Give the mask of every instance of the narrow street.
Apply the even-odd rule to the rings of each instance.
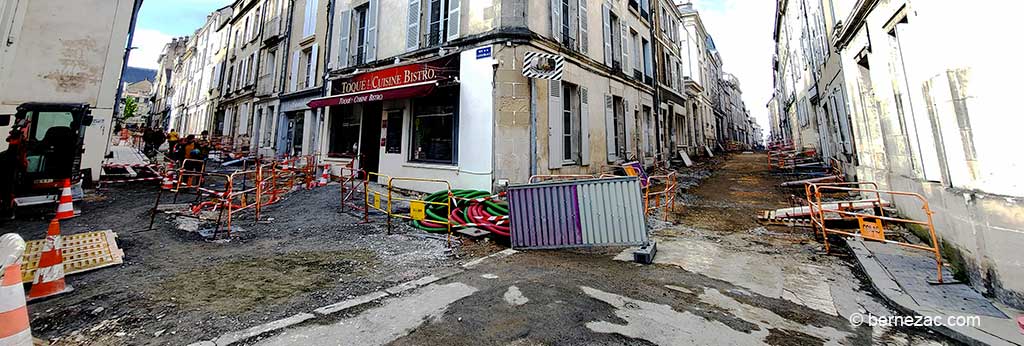
[[[1010,83],[1024,71],[1014,45],[989,42],[1016,29],[1016,2],[972,4],[949,0],[631,0],[627,1],[435,0],[274,0],[118,1],[0,0],[0,174],[0,346],[170,345],[207,346],[266,345],[544,345],[965,345],[1024,346],[1024,155],[1005,143],[1024,128]]]
[[[786,205],[787,196],[773,187],[779,182],[763,169],[764,155],[744,153],[708,166],[720,167],[688,193],[676,216],[682,227],[663,224],[656,234],[660,244],[655,265],[643,266],[629,262],[630,251],[578,250],[527,251],[485,262],[481,265],[416,290],[340,313],[335,317],[311,320],[254,343],[262,345],[335,344],[344,339],[347,344],[438,345],[675,345],[696,344],[843,345],[861,344],[928,345],[950,343],[941,337],[918,330],[890,330],[852,326],[845,316],[855,313],[893,314],[868,291],[847,258],[815,254],[819,247],[808,229],[762,228],[752,220],[755,210]]]

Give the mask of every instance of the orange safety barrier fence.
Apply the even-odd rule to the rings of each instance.
[[[935,258],[937,273],[935,282],[941,284],[943,280],[941,250],[935,231],[933,221],[933,213],[926,198],[916,193],[899,191],[881,190],[877,188],[877,184],[870,182],[856,183],[808,184],[806,189],[811,210],[811,222],[822,234],[826,252],[831,251],[828,237],[829,233],[858,237],[869,240],[892,244],[932,252]],[[844,193],[874,194],[878,203],[878,215],[841,208],[826,208],[822,201],[822,195],[830,192],[837,193]],[[889,195],[893,199],[900,195],[908,200],[915,200],[919,201],[928,221],[921,221],[885,215],[882,209],[881,194]],[[908,224],[926,226],[930,237],[930,245],[926,246],[893,240],[885,236],[884,223]],[[836,215],[848,219],[856,219],[858,223],[858,229],[856,233],[828,227],[825,221],[826,213]],[[862,185],[873,185],[874,189],[857,187]]]

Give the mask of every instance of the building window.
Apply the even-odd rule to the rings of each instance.
[[[272,92],[276,92],[277,83],[274,82],[276,78],[276,50],[272,50],[267,53],[267,57],[264,63],[264,72],[260,79],[266,78],[266,83],[270,83],[271,86],[269,88]]]
[[[313,72],[313,62],[312,49],[308,48],[302,51],[302,58],[305,62],[304,76],[305,76],[303,83],[304,88],[308,88],[312,87],[313,78],[309,78]]]
[[[232,83],[234,75],[234,65],[230,66],[227,74],[226,83],[226,90],[227,92],[231,92],[232,88]]]
[[[439,89],[432,95],[414,100],[411,127],[411,141],[410,161],[446,164],[457,164],[456,150],[457,126],[457,116],[459,100],[458,87],[447,87]]]
[[[366,30],[368,7],[368,3],[355,8],[354,13],[356,22],[355,49],[355,54],[354,61],[356,65],[363,64],[365,61],[366,45]]]
[[[626,158],[625,114],[625,103],[622,97],[617,96],[613,96],[613,113],[615,148],[613,149],[616,157],[622,159]]]
[[[652,139],[651,135],[653,131],[651,130],[654,124],[654,120],[652,117],[652,113],[650,108],[644,105],[643,110],[643,116],[644,122],[643,129],[644,133],[643,133],[645,145],[645,150],[648,155],[654,153],[654,142]]]
[[[651,47],[649,41],[645,39],[642,39],[643,58],[644,64],[644,74],[649,84],[652,74],[652,68],[653,68],[651,60]]]
[[[561,99],[563,104],[562,121],[563,121],[562,134],[563,163],[574,164],[581,163],[580,146],[581,121],[580,117],[581,111],[580,99],[577,86],[562,82],[562,95]]]
[[[642,50],[639,36],[637,32],[633,30],[630,30],[631,41],[628,43],[630,47],[627,49],[631,49],[632,56],[637,57],[641,57],[641,50]],[[642,80],[643,76],[643,59],[635,58],[634,61],[633,72],[634,78]]]
[[[437,45],[443,42],[447,36],[447,27],[443,24],[448,18],[448,13],[444,9],[442,0],[430,0],[428,6],[429,6],[428,11],[429,15],[428,20],[428,29],[427,41],[429,46]]]
[[[355,158],[358,152],[358,144],[360,136],[360,119],[354,112],[353,107],[349,105],[342,106],[330,107],[331,111],[329,147],[328,157],[337,158]]]
[[[387,112],[386,127],[386,135],[385,152],[389,154],[401,154],[401,146],[403,131],[402,133],[403,123],[403,110],[392,110]]]
[[[573,39],[570,34],[571,13],[570,10],[570,0],[561,0],[561,15],[562,21],[561,29],[562,41],[566,46],[571,47],[575,46],[572,43]]]
[[[306,0],[304,16],[303,37],[308,37],[314,34],[316,29],[316,21],[318,14],[318,0]]]
[[[617,70],[621,69],[622,49],[623,42],[621,42],[622,33],[619,18],[613,13],[609,13],[609,17],[612,43],[612,67]]]

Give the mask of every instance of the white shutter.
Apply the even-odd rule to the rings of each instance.
[[[346,10],[341,12],[340,31],[339,36],[340,36],[338,49],[339,59],[339,68],[344,68],[349,66],[350,56],[349,55],[351,28],[351,23],[352,11]]]
[[[580,145],[581,165],[586,166],[590,164],[590,139],[589,116],[589,109],[588,92],[587,88],[581,86],[579,89],[580,111]]]
[[[365,62],[371,62],[376,60],[377,42],[377,29],[379,0],[370,0],[367,16],[366,33],[366,45]]]
[[[578,36],[578,29],[580,19],[577,4],[572,2],[572,0],[568,0],[569,2],[569,18],[562,18],[568,28],[569,36],[571,40],[572,45],[568,47],[571,49],[578,50],[579,45]]]
[[[296,51],[293,54],[291,69],[289,72],[289,91],[293,92],[297,90],[299,72],[298,74],[300,56],[300,52]]]
[[[578,42],[581,52],[586,53],[588,52],[589,41],[588,40],[588,22],[589,18],[587,14],[587,0],[578,0],[578,27],[579,31],[578,38]]]
[[[612,66],[612,36],[610,20],[610,6],[605,2],[602,6],[603,32],[604,52],[604,64],[610,67]]]
[[[624,22],[620,26],[620,49],[622,56],[622,61],[620,65],[622,71],[627,72],[630,65],[629,62],[629,49],[626,47],[628,44],[627,36],[629,32],[628,26]]]
[[[448,31],[447,40],[452,40],[458,38],[460,34],[461,20],[461,0],[448,0]]]
[[[407,26],[406,49],[408,51],[412,51],[418,49],[419,45],[420,32],[421,0],[410,0],[408,8]]]
[[[304,37],[312,36],[315,32],[316,28],[317,17],[319,13],[318,8],[318,0],[306,0],[306,14],[304,32]]]
[[[311,48],[311,53],[309,57],[311,61],[310,64],[311,68],[308,75],[306,76],[307,80],[307,85],[311,87],[315,86],[317,81],[318,69],[319,65],[318,52],[318,44],[314,43]]]
[[[303,37],[309,36],[311,30],[309,29],[312,18],[310,9],[312,0],[306,0],[304,9],[303,20],[303,30],[302,28]]]
[[[549,130],[548,141],[549,152],[548,159],[548,169],[554,169],[561,168],[563,160],[563,129],[562,108],[561,81],[550,80],[549,84],[548,119]]]
[[[552,38],[554,38],[556,42],[561,42],[562,39],[560,31],[562,24],[563,17],[562,19],[560,8],[561,0],[550,0],[550,18],[551,34]]]
[[[607,157],[607,162],[613,162],[617,160],[616,151],[616,143],[615,139],[616,131],[615,127],[614,106],[613,97],[609,94],[604,94],[605,112],[606,145]]]

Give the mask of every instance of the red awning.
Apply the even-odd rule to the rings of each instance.
[[[421,97],[428,95],[434,91],[438,81],[429,81],[400,87],[364,91],[353,93],[328,96],[311,100],[307,105],[311,108],[319,108],[331,106],[361,103],[394,99],[401,99]]]

